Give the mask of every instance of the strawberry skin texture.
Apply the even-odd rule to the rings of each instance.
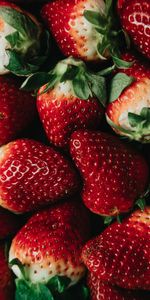
[[[120,225],[117,221],[111,225],[100,235],[87,243],[83,249],[82,256],[83,261],[89,270],[95,274],[102,281],[128,289],[137,289],[150,290],[150,241],[149,237],[150,227],[150,207],[146,207],[144,211],[138,210],[133,213],[130,217],[126,219]]]
[[[73,91],[70,83],[62,83],[58,84],[55,88],[43,94],[40,94],[44,87],[40,89],[38,98],[37,99],[37,108],[42,122],[48,138],[55,146],[67,148],[69,142],[71,133],[76,130],[81,128],[90,129],[97,129],[100,127],[101,119],[103,115],[104,111],[102,106],[96,98],[91,98],[87,100],[83,100],[76,97]]]
[[[117,215],[117,214],[129,211],[132,207],[136,199],[145,189],[148,182],[148,167],[143,157],[130,148],[115,137],[105,133],[80,130],[73,133],[71,137],[70,150],[72,157],[82,176],[84,181],[84,185],[82,193],[82,198],[86,206],[94,213],[104,215]]]
[[[60,48],[65,56],[72,56],[77,58],[81,58],[86,61],[97,61],[99,58],[97,52],[97,40],[98,42],[97,34],[95,30],[91,24],[87,22],[83,15],[84,10],[92,10],[97,12],[104,11],[105,5],[103,0],[67,0],[65,1],[61,0],[57,0],[48,3],[43,7],[41,12],[43,19],[46,23],[48,27],[52,32]]]
[[[49,218],[49,224],[58,224],[62,226],[66,226],[64,225],[69,224],[74,228],[77,228],[80,232],[80,234],[85,241],[89,238],[90,226],[89,219],[90,221],[89,211],[80,201],[75,198],[74,199],[70,199],[66,202],[61,203],[57,204],[54,204],[51,209],[48,210]],[[43,222],[46,217],[47,219],[47,210],[44,210],[37,215],[38,221]],[[32,219],[32,223],[33,225],[33,221]],[[33,219],[36,220],[36,218]],[[82,219],[81,217],[82,214]]]
[[[34,98],[32,97],[30,93],[23,91],[19,90],[20,85],[20,81],[11,77],[7,76],[1,76],[0,79],[0,100],[1,98],[0,105],[0,146],[9,142],[19,135],[21,131],[25,129],[31,122],[34,118],[36,111],[36,107]]]
[[[19,228],[19,221],[17,216],[4,209],[1,206],[0,208],[0,240],[3,239],[7,238],[8,236],[13,235],[16,233]]]
[[[87,226],[88,228],[89,220],[84,207],[78,203],[72,202],[67,204],[67,203],[53,207],[33,215],[26,225],[23,227],[13,240],[10,250],[9,258],[10,262],[14,258],[18,258],[24,266],[26,274],[28,275],[31,282],[39,282],[46,283],[51,278],[56,275],[62,276],[66,276],[71,279],[73,285],[85,275],[85,267],[81,260],[81,249],[89,237],[87,237],[87,229],[84,223],[88,221]],[[14,265],[13,270],[18,277],[20,277],[20,273],[17,267]],[[80,217],[80,224],[82,227],[82,232],[80,233],[78,221]],[[76,212],[78,208],[78,215],[76,219]],[[74,224],[71,222],[74,217]]]
[[[14,299],[13,296],[13,291],[14,293],[13,287],[14,289],[13,282],[12,274],[11,272],[9,268],[8,269],[8,264],[6,260],[5,253],[5,246],[4,244],[0,244],[0,299],[3,300],[7,300]]]
[[[130,53],[125,53],[122,57],[123,60],[128,61],[134,61],[133,65],[129,68],[125,69],[119,69],[118,72],[122,72],[129,76],[133,76],[136,80],[130,86],[126,88],[116,100],[108,104],[106,111],[106,115],[115,125],[120,126],[129,130],[133,130],[129,123],[128,114],[129,112],[139,114],[144,107],[150,107],[150,64],[139,60]],[[122,135],[121,131],[117,129],[113,128],[115,132]]]
[[[150,58],[150,1],[148,0],[125,0],[123,4],[122,8],[119,13],[122,25],[125,31],[128,33],[137,49],[144,55],[148,58]]]
[[[144,61],[141,57],[140,59],[136,57],[131,53],[129,52],[125,52],[127,53],[123,53],[121,58],[126,61],[131,62],[133,62],[132,66],[129,67],[125,69],[118,69],[118,72],[122,72],[128,75],[129,76],[133,76],[136,80],[140,80],[144,78],[146,78],[150,79],[150,62],[145,60],[144,58]]]
[[[33,140],[24,139],[20,139],[1,147],[0,154],[0,205],[14,212],[21,213],[35,209],[37,209],[42,206],[52,203],[59,199],[69,195],[75,192],[78,186],[78,179],[75,171],[65,157],[51,147],[48,147],[40,143]]]
[[[93,273],[89,273],[87,283],[90,290],[91,298],[91,300],[106,300],[104,299],[111,300],[147,300],[149,299],[149,295],[146,293],[142,291],[133,291],[125,289],[122,289],[118,287],[112,286],[99,280]]]

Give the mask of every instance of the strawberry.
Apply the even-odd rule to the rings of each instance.
[[[142,291],[134,291],[118,288],[120,287],[111,286],[110,284],[100,281],[93,273],[89,273],[88,278],[88,285],[90,289],[91,296],[91,300],[106,300],[104,299],[111,300],[144,300],[149,299],[149,294]]]
[[[1,206],[0,208],[0,240],[3,239],[7,238],[8,236],[13,235],[16,233],[19,228],[20,222],[17,216],[4,209]]]
[[[21,213],[35,209],[37,209],[41,206],[52,203],[59,199],[71,194],[76,191],[78,185],[78,181],[76,173],[65,157],[51,147],[48,147],[40,143],[33,140],[24,139],[20,139],[1,147],[0,152],[0,205],[14,212]]]
[[[146,207],[144,211],[138,210],[132,213],[130,217],[124,219],[122,223],[115,222],[105,229],[103,233],[87,243],[83,249],[82,258],[85,264],[91,272],[101,280],[109,283],[113,285],[117,285],[123,288],[132,289],[137,289],[150,290],[150,241],[149,237],[150,225],[150,207]]]
[[[35,101],[31,94],[26,92],[19,89],[20,85],[20,81],[12,77],[6,76],[0,76],[0,100],[1,98],[0,105],[0,145],[7,143],[12,140],[20,134],[20,132],[24,130],[31,122],[34,118],[36,111]]]
[[[43,63],[46,59],[49,50],[48,45],[49,34],[43,30],[41,26],[34,16],[31,15],[14,4],[8,2],[0,1],[0,37],[1,41],[0,46],[0,74],[11,72],[17,75],[28,75],[38,70]]]
[[[94,213],[107,216],[115,216],[121,213],[129,211],[132,207],[137,197],[139,197],[144,191],[148,182],[148,167],[143,157],[127,145],[119,140],[119,139],[106,133],[80,130],[73,133],[71,137],[70,150],[72,157],[82,176],[84,181],[84,185],[82,193],[82,197],[85,205]]]
[[[150,103],[149,99],[150,91],[150,64],[146,64],[140,61],[133,56],[129,54],[125,54],[123,57],[124,60],[132,60],[134,61],[133,65],[129,68],[120,70],[121,73],[117,73],[112,80],[111,87],[110,102],[107,107],[106,114],[107,121],[118,134],[126,136],[131,139],[146,143],[150,141]]]
[[[150,1],[148,0],[127,0],[122,3],[122,7],[119,12],[120,19],[123,27],[124,29],[128,34],[133,42],[135,46],[145,57],[150,58],[150,26],[149,28],[150,20]]]
[[[49,2],[43,6],[41,13],[43,19],[53,34],[56,40],[58,45],[62,51],[65,56],[71,56],[82,59],[85,61],[91,61],[93,62],[101,60],[108,59],[110,55],[115,56],[119,56],[119,44],[120,29],[116,23],[116,17],[113,12],[113,1],[107,0],[65,0],[67,1],[59,0]]]
[[[7,263],[5,255],[5,246],[4,244],[0,244],[0,299],[3,300],[7,300],[14,299],[13,296],[13,291],[14,293],[13,286],[13,282],[12,275]]]
[[[22,276],[29,283],[33,283],[35,288],[39,284],[44,284],[50,286],[51,279],[64,277],[68,279],[69,286],[77,283],[82,278],[85,273],[85,267],[81,261],[80,255],[82,246],[87,240],[89,233],[87,234],[88,227],[89,222],[87,213],[84,207],[80,204],[75,202],[61,204],[40,212],[32,216],[24,227],[20,231],[13,240],[10,250],[9,256],[9,260],[13,270],[22,283]],[[21,272],[20,264],[23,265],[23,276]],[[78,220],[83,231],[81,234],[78,222]],[[19,290],[19,281],[18,279],[17,290]],[[43,294],[41,290],[41,300]],[[87,222],[87,227],[85,226],[85,222]]]
[[[101,120],[104,111],[103,106],[106,99],[106,90],[105,79],[98,74],[90,72],[82,61],[74,59],[70,57],[58,63],[54,69],[49,74],[39,73],[29,77],[24,83],[22,87],[27,90],[30,89],[37,88],[37,83],[41,82],[41,87],[39,90],[37,98],[37,108],[46,133],[49,140],[55,145],[61,147],[67,147],[71,134],[74,130],[82,128],[97,129],[100,127]],[[43,86],[43,76],[47,84]]]

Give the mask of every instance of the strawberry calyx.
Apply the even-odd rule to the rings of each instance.
[[[145,192],[141,195],[138,198],[135,202],[135,206],[137,206],[143,211],[144,211],[147,204],[147,200],[149,199],[150,193],[150,184],[149,184]],[[119,215],[111,216],[105,216],[104,219],[104,225],[109,226],[113,221],[117,220],[118,223],[121,224],[123,219],[127,214],[117,214]]]
[[[120,215],[116,215],[118,216],[105,216],[104,219],[104,225],[105,225],[109,226],[113,221],[117,220],[117,221],[120,225],[122,222],[122,216]]]
[[[117,18],[114,12],[114,1],[112,0],[106,0],[105,3],[105,10],[101,12],[96,12],[89,10],[85,10],[84,12],[84,16],[88,22],[92,24],[99,35],[98,40],[97,48],[97,52],[101,59],[107,59],[111,56],[115,64],[119,65],[120,68],[123,67],[125,62],[127,67],[130,62],[129,63],[124,61],[119,57],[121,56],[120,49],[120,43],[121,45],[124,38],[124,42],[128,47],[129,45],[129,39],[125,31],[119,28],[121,27],[118,25]]]
[[[28,77],[24,82],[21,87],[22,89],[30,91],[33,90],[38,89],[44,85],[46,86],[41,93],[45,93],[50,90],[54,88],[56,84],[69,81],[71,85],[73,95],[74,95],[80,99],[87,100],[91,97],[96,97],[104,107],[107,101],[106,86],[106,80],[101,74],[92,72],[86,68],[87,67],[83,61],[70,57],[66,59],[59,62],[49,73],[39,72]]]
[[[149,184],[145,192],[141,195],[140,196],[140,197],[136,200],[135,205],[138,206],[143,212],[146,206],[148,204],[146,203],[149,198],[150,194],[150,184]]]
[[[46,60],[48,56],[49,48],[49,39],[50,35],[49,35],[48,31],[42,30],[41,26],[28,15],[12,7],[4,6],[0,6],[0,16],[4,21],[7,24],[13,29],[13,32],[4,37],[10,45],[6,48],[6,52],[9,58],[9,63],[4,67],[8,70],[16,75],[21,75],[25,76],[38,71],[41,66]]]
[[[121,126],[117,125],[106,115],[106,118],[109,125],[118,131],[119,131],[129,138],[129,139],[137,141],[143,143],[149,143],[150,141],[150,108],[144,107],[143,107],[139,115],[134,113],[128,112],[128,121],[131,128],[132,129],[126,129]]]
[[[49,279],[47,283],[34,283],[28,280],[28,277],[25,271],[25,267],[22,264],[18,259],[14,259],[9,263],[10,267],[17,266],[19,269],[21,274],[21,278],[17,278],[15,281],[16,285],[16,290],[15,299],[18,300],[43,300],[41,299],[50,300],[59,300],[64,299],[73,300],[77,299],[82,300],[89,300],[89,291],[87,287],[85,285],[83,281],[82,281],[77,284],[73,286],[71,284],[71,279],[65,276],[57,276],[57,275]]]

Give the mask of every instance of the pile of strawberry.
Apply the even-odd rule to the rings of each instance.
[[[35,3],[31,0],[0,1],[0,300],[150,300],[150,182],[149,177],[150,169],[150,0],[52,0]]]

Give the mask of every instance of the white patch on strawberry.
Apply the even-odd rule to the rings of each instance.
[[[69,81],[65,81],[67,82],[58,83],[55,87],[55,93],[57,97],[62,97],[64,95],[65,98],[72,96],[76,97],[75,93],[74,92],[72,87],[72,83]]]
[[[86,10],[91,10],[97,12],[104,12],[105,6],[105,4],[103,0],[91,0],[87,1],[79,2],[75,7],[73,14],[72,12],[72,17],[70,21],[70,27],[71,29],[69,30],[70,34],[76,42],[77,48],[78,53],[82,56],[84,57],[86,55],[88,58],[88,60],[92,60],[96,58],[98,59],[99,57],[97,53],[97,46],[98,40],[100,43],[100,34],[96,32],[96,31],[91,23],[87,21],[83,15],[85,9]]]
[[[132,113],[139,115],[144,107],[149,108],[150,108],[150,79],[145,79],[144,81],[143,79],[142,85],[140,81],[139,83],[136,87],[136,91],[131,89],[127,92],[127,102],[129,98],[130,100],[131,98],[131,103],[130,101],[129,105],[126,110],[121,113],[118,122],[119,120],[119,125],[124,128],[127,129],[131,130],[132,128],[129,123],[128,114],[129,112]],[[129,91],[130,93],[131,94],[130,97],[129,97]],[[126,97],[124,95],[124,102]]]
[[[10,48],[10,44],[9,43],[5,38],[6,36],[15,32],[15,29],[8,24],[6,23],[1,19],[0,20],[0,75],[1,75],[5,74],[9,72],[5,67],[6,66],[7,66],[9,62],[9,58],[6,52],[6,50]]]
[[[69,285],[73,285],[75,284],[84,276],[85,272],[85,268],[83,264],[74,267],[74,266],[69,263],[67,268],[65,261],[61,260],[56,261],[51,258],[49,263],[44,265],[42,262],[36,263],[32,263],[29,267],[29,265],[24,266],[25,270],[25,273],[28,279],[29,280],[33,283],[42,283],[46,284],[51,278],[57,275],[61,276],[65,276],[71,279],[71,284]],[[14,274],[20,279],[24,278],[18,266],[14,265],[12,268]],[[15,254],[12,247],[11,247],[9,255],[9,262],[16,258]]]

